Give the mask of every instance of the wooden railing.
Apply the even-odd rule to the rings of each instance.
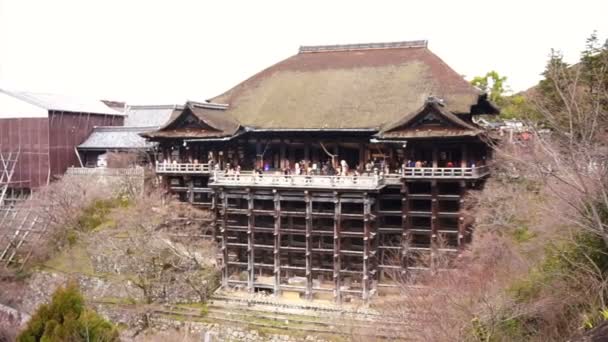
[[[73,167],[69,167],[66,172],[66,175],[89,176],[131,176],[144,177],[144,167],[126,168],[89,168]]]
[[[198,164],[190,163],[163,163],[161,162],[156,164],[156,173],[159,174],[196,174],[209,174],[211,169],[209,163],[196,163]]]
[[[242,173],[238,175],[216,172],[213,177],[212,186],[248,186],[277,187],[296,188],[300,187],[309,188],[317,188],[330,189],[334,188],[353,189],[376,189],[384,186],[384,178],[381,176],[346,176],[296,175],[268,174],[264,174]]]
[[[403,177],[408,178],[454,178],[475,179],[480,178],[489,174],[489,168],[486,166],[481,166],[479,167],[453,168],[435,168],[429,167],[415,168],[417,167],[409,168],[405,168],[402,174]]]

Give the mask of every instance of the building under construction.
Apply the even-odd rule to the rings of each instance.
[[[425,41],[391,43],[301,47],[299,53],[261,72],[205,103],[188,102],[182,113],[156,131],[143,134],[149,139],[159,143],[156,170],[170,190],[184,201],[214,209],[223,258],[222,285],[251,291],[298,292],[306,299],[331,296],[339,302],[348,297],[369,298],[383,286],[390,286],[392,274],[413,271],[421,264],[416,261],[436,250],[457,252],[470,237],[469,222],[464,213],[463,199],[468,189],[481,185],[489,172],[487,162],[491,157],[484,131],[472,121],[474,115],[499,113],[486,97],[429,50]]]
[[[28,191],[44,186],[57,177],[62,176],[68,167],[81,165],[76,148],[91,132],[95,126],[118,126],[123,124],[124,114],[109,107],[103,102],[98,100],[86,100],[62,95],[16,91],[0,89],[0,152],[16,160],[11,176],[10,188]]]

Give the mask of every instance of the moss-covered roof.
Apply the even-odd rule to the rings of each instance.
[[[209,100],[216,103],[225,103],[229,105],[227,112],[244,126],[263,129],[295,129],[316,128],[333,129],[380,128],[396,121],[420,107],[430,95],[444,99],[447,110],[456,113],[469,113],[472,105],[477,104],[480,92],[466,81],[426,47],[426,41],[422,44],[407,44],[401,43],[322,47],[301,49],[299,53],[262,71],[223,94]]]

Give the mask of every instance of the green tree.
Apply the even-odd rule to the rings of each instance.
[[[118,332],[112,323],[99,316],[95,311],[86,308],[83,298],[76,284],[71,283],[66,286],[57,289],[53,294],[51,304],[41,304],[28,323],[26,329],[16,338],[20,342],[77,342],[84,341],[107,342],[119,340]]]
[[[506,85],[507,76],[501,76],[495,71],[493,70],[488,72],[483,76],[478,76],[474,77],[470,83],[488,94],[490,100],[496,104],[500,106],[503,104],[504,98],[504,94],[507,90]]]

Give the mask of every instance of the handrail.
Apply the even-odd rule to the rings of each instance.
[[[66,171],[66,175],[73,175],[86,176],[90,175],[103,176],[133,176],[144,177],[144,168],[140,167],[130,168],[91,168],[73,167],[69,167]]]
[[[199,173],[206,174],[210,173],[211,168],[208,163],[161,163],[156,163],[156,173]]]
[[[420,167],[410,167],[402,169],[402,176],[406,178],[479,178],[489,174],[489,168],[486,166],[481,166],[477,167],[456,167],[446,168]]]
[[[366,189],[376,189],[384,185],[384,177],[380,176],[336,176],[314,175],[294,175],[272,174],[255,174],[251,173],[231,174],[223,172],[215,172],[213,178],[213,182],[209,185],[214,186],[260,186],[283,187],[331,188]]]

